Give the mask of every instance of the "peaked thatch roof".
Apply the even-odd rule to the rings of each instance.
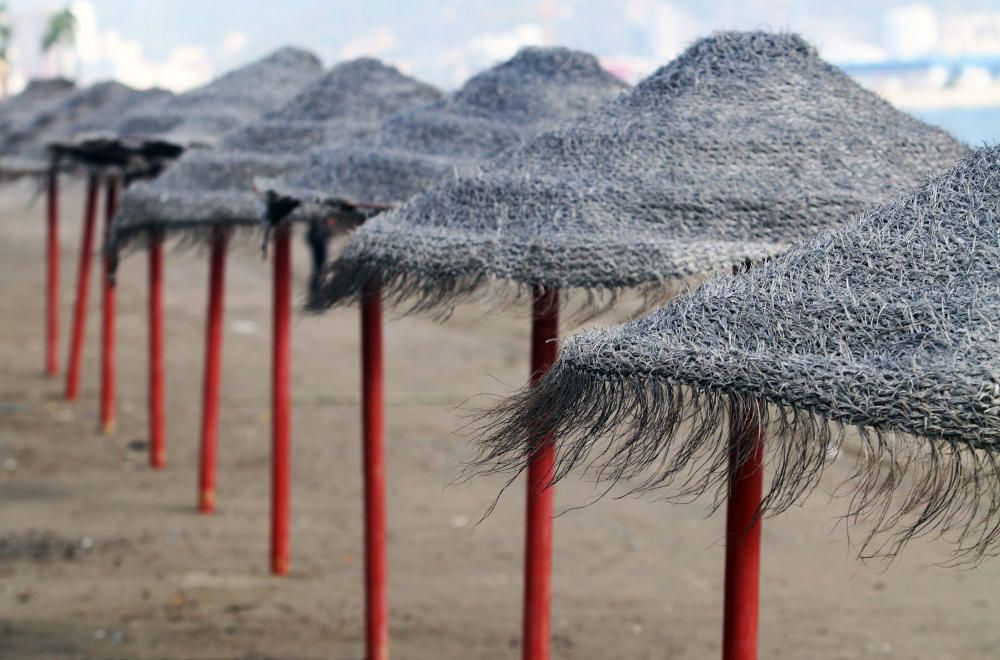
[[[396,205],[452,174],[469,171],[475,165],[566,119],[579,115],[620,92],[626,85],[602,69],[597,59],[588,54],[563,48],[525,48],[512,58],[473,77],[458,90],[436,103],[397,114],[371,135],[348,146],[326,147],[312,151],[304,170],[282,181],[270,182],[270,201],[288,209],[305,202],[298,217],[324,217],[339,209],[375,211]],[[278,220],[280,215],[272,209],[270,220]]]
[[[121,249],[133,240],[154,232],[197,234],[209,233],[219,225],[260,227],[260,203],[252,187],[256,177],[275,177],[295,171],[301,163],[303,151],[316,144],[341,144],[375,130],[384,118],[405,108],[425,104],[440,97],[438,91],[376,60],[363,58],[339,64],[309,85],[284,106],[223,138],[215,147],[189,151],[160,178],[134,185],[125,193],[115,222],[113,240],[116,249]]]
[[[34,120],[38,113],[46,111],[74,92],[76,88],[74,82],[61,78],[31,80],[22,92],[0,103],[0,153],[9,153],[13,148],[13,138],[23,132]]]
[[[850,513],[870,516],[874,532],[889,532],[889,543],[869,546],[868,551],[893,551],[914,535],[940,531],[958,536],[959,551],[975,558],[994,551],[1000,530],[1000,212],[1000,146],[980,150],[914,189],[863,213],[851,225],[822,232],[764,264],[737,275],[719,277],[649,315],[624,325],[584,333],[565,342],[556,366],[537,386],[500,407],[482,451],[485,465],[520,469],[543,437],[554,432],[560,450],[559,478],[576,465],[594,464],[605,478],[631,480],[634,488],[693,495],[725,484],[728,413],[738,402],[760,401],[772,481],[765,505],[774,512],[786,508],[814,486],[828,456],[839,447],[845,426],[860,428],[862,447]]]
[[[284,47],[265,57],[226,74],[199,88],[149,104],[129,113],[108,130],[98,131],[90,135],[81,135],[71,144],[63,145],[63,151],[78,159],[99,164],[133,162],[138,155],[156,165],[162,164],[162,160],[174,158],[186,149],[214,144],[224,135],[279,107],[323,72],[321,63],[315,55],[299,48]]]
[[[703,39],[629,91],[568,126],[548,132],[483,167],[479,173],[450,180],[359,229],[310,301],[318,309],[356,299],[369,280],[379,280],[390,299],[414,298],[416,308],[446,307],[493,281],[563,289],[585,289],[597,297],[628,287],[661,291],[665,284],[774,254],[823,227],[844,222],[850,214],[954,162],[968,150],[951,136],[894,108],[818,57],[814,48],[794,34],[724,32]]]
[[[32,79],[19,94],[0,102],[0,138],[5,135],[6,128],[10,125],[18,125],[25,120],[31,117],[33,113],[47,108],[49,104],[58,100],[74,92],[76,88],[72,81],[62,78],[53,78],[49,79]],[[1,141],[0,148],[4,148]]]
[[[40,174],[46,172],[50,165],[49,144],[67,141],[80,132],[87,132],[109,126],[127,112],[146,103],[170,96],[169,92],[160,89],[138,90],[114,81],[105,81],[77,90],[46,103],[36,111],[20,126],[9,131],[2,147],[3,156],[0,160],[0,176]]]

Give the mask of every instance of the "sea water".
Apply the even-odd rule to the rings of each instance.
[[[944,128],[968,144],[975,147],[1000,143],[1000,107],[983,107],[981,108],[958,108],[923,110],[910,110],[911,114],[931,124]]]

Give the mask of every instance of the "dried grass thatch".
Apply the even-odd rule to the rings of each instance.
[[[519,472],[549,434],[556,438],[559,458],[556,480],[577,466],[589,466],[605,480],[627,480],[630,489],[689,499],[708,491],[724,498],[727,470],[729,413],[747,404],[760,407],[772,480],[762,506],[767,512],[781,512],[813,489],[829,455],[839,448],[846,427],[858,429],[862,452],[851,485],[849,520],[867,519],[869,533],[861,541],[862,554],[891,554],[916,535],[941,534],[956,541],[959,558],[975,560],[995,553],[1000,533],[1000,267],[1000,146],[978,150],[954,167],[866,212],[845,227],[823,231],[770,261],[736,275],[719,277],[647,316],[624,325],[583,333],[564,343],[559,360],[539,384],[498,406],[487,425],[479,469]]]
[[[355,233],[340,257],[331,264],[309,303],[315,311],[358,299],[370,284],[379,282],[388,300],[445,313],[456,302],[494,284],[525,292],[536,286],[587,292],[586,306],[606,306],[621,289],[642,289],[654,299],[678,281],[777,254],[790,244],[917,183],[928,174],[952,164],[969,150],[952,137],[896,109],[817,56],[815,49],[794,34],[725,32],[703,39],[632,89],[568,126],[547,132],[484,166],[481,172],[457,177],[366,223]]]
[[[112,248],[114,252],[124,249],[137,240],[142,242],[152,235],[181,236],[187,240],[209,239],[217,227],[244,228],[252,231],[260,228],[261,205],[253,189],[254,179],[261,177],[276,177],[296,171],[301,165],[303,151],[316,144],[337,145],[356,139],[376,129],[385,118],[406,108],[425,104],[440,97],[438,90],[373,59],[364,58],[339,64],[304,89],[282,107],[227,135],[214,147],[192,150],[182,157],[160,178],[131,186],[123,197],[113,229]]]

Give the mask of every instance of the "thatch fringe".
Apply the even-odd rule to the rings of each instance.
[[[859,524],[865,530],[860,539],[854,539],[860,558],[893,557],[913,538],[934,535],[955,542],[954,563],[974,563],[999,553],[994,546],[1000,537],[1000,468],[996,455],[976,449],[971,442],[958,438],[922,438],[853,425],[849,420],[832,420],[799,408],[786,401],[761,401],[751,394],[737,395],[711,388],[682,386],[651,374],[613,377],[558,362],[536,386],[527,388],[483,414],[473,426],[482,437],[477,458],[466,467],[466,476],[495,473],[519,474],[548,437],[555,437],[558,458],[553,484],[580,466],[600,481],[624,487],[626,495],[652,493],[667,501],[689,502],[707,493],[712,496],[712,512],[722,505],[727,497],[731,419],[754,407],[765,433],[766,470],[770,479],[758,515],[775,515],[798,503],[815,488],[830,457],[838,454],[848,428],[856,428],[862,448],[855,471],[837,493],[847,489],[849,531]],[[747,461],[751,446],[735,447],[737,466]]]
[[[401,317],[413,313],[427,315],[439,321],[448,320],[458,303],[485,302],[493,313],[505,313],[515,309],[529,310],[535,286],[560,290],[559,303],[564,320],[577,324],[609,311],[626,296],[637,296],[641,302],[632,314],[639,315],[663,304],[687,285],[674,280],[649,282],[633,287],[582,287],[562,288],[546,283],[530,283],[492,275],[483,270],[456,270],[445,275],[436,270],[432,276],[426,276],[399,264],[342,257],[327,265],[310,291],[306,306],[307,312],[320,313],[333,307],[359,304],[373,285],[379,285],[383,302]]]

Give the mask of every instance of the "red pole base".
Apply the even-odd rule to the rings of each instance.
[[[727,503],[723,649],[722,660],[756,660],[759,612],[759,579],[761,523],[757,513],[762,500],[764,443],[758,402],[753,401],[747,406],[740,406],[732,412],[730,439],[730,475],[729,498]]]
[[[551,485],[555,464],[555,449],[552,438],[548,438],[544,446],[537,451],[529,462],[527,473],[527,490],[522,657],[526,660],[547,660],[550,654],[551,608],[551,589],[554,489]],[[536,287],[533,296],[531,351],[531,384],[537,383],[551,367],[558,357],[558,291]]]
[[[93,239],[97,213],[99,177],[96,173],[90,173],[88,182],[81,240],[77,279],[77,288],[71,332],[65,394],[68,400],[78,399],[82,356],[82,352],[86,320],[90,273],[93,248]]]
[[[47,201],[47,249],[46,316],[45,372],[50,378],[58,374],[59,292],[60,259],[58,229],[59,219],[59,192],[58,171],[54,166],[48,174]]]
[[[115,353],[116,335],[116,288],[112,277],[110,255],[104,253],[102,261],[102,283],[103,299],[102,312],[100,414],[101,428],[104,433],[113,433],[116,425],[115,401],[116,397],[116,357]],[[119,188],[117,177],[111,176],[107,179],[106,186],[105,217],[103,246],[108,246],[113,218],[117,209]]]
[[[276,229],[274,239],[273,290],[272,419],[272,494],[270,566],[273,575],[285,575],[289,572],[290,552],[291,457],[291,259],[290,225],[284,224]]]
[[[384,436],[384,409],[382,323],[381,290],[376,286],[371,286],[366,290],[361,310],[362,354],[362,409],[365,521],[366,646],[369,660],[387,660],[389,651],[387,565],[387,529]]]
[[[209,290],[207,309],[205,357],[199,475],[199,512],[206,514],[214,512],[216,504],[216,479],[221,361],[223,330],[223,320],[226,252],[228,239],[226,229],[215,229],[210,257]]]
[[[150,467],[160,470],[166,466],[166,439],[164,389],[164,327],[163,304],[163,262],[161,237],[156,237],[149,248],[149,400]]]

